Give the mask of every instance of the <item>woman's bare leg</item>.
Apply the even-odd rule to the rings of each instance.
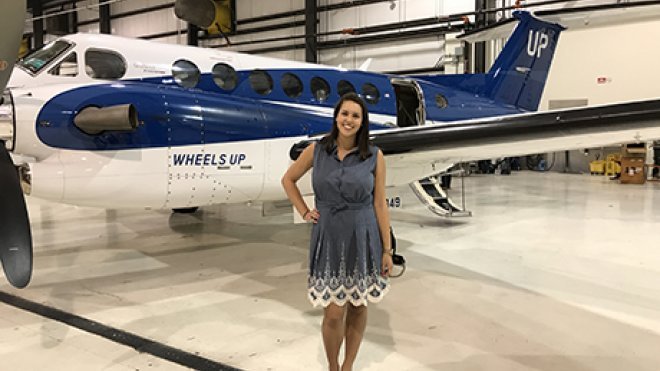
[[[346,339],[345,352],[345,359],[341,369],[343,371],[352,371],[353,365],[355,360],[365,331],[367,320],[367,306],[354,306],[350,303],[347,308],[346,321],[346,328],[345,335]]]
[[[324,310],[324,315],[322,325],[322,335],[330,371],[339,371],[339,364],[338,357],[344,335],[344,321],[345,307],[333,304],[329,304]]]

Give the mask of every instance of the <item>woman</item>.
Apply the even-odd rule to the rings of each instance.
[[[389,288],[387,279],[392,268],[392,255],[389,227],[389,216],[385,196],[385,164],[382,152],[369,144],[368,113],[364,101],[352,92],[341,97],[334,111],[334,122],[331,132],[318,143],[309,145],[290,167],[282,179],[282,184],[289,198],[304,220],[314,223],[310,245],[308,290],[309,298],[314,306],[322,305],[324,309],[322,328],[323,340],[330,371],[340,371],[338,357],[341,345],[345,337],[345,359],[341,366],[342,371],[351,370],[364,334],[367,318],[367,303],[380,301]],[[303,199],[296,182],[313,166],[312,178],[316,208],[310,209]]]

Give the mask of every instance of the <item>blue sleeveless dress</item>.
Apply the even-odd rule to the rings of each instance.
[[[381,277],[382,244],[378,225],[373,205],[374,179],[378,148],[370,146],[371,156],[362,161],[357,150],[348,153],[342,161],[338,159],[336,145],[331,153],[327,152],[322,144],[317,143],[314,150],[312,182],[315,195],[315,204],[320,214],[319,222],[313,226],[310,244],[308,290],[308,296],[314,306],[326,306],[332,303],[342,306],[349,302],[357,306],[380,301],[389,288],[388,279]]]

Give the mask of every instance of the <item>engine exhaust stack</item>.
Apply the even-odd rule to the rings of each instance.
[[[136,129],[138,125],[138,118],[136,108],[131,104],[121,105],[101,108],[97,107],[88,107],[80,111],[74,119],[74,125],[84,132],[91,135],[95,135],[105,131],[132,131]]]

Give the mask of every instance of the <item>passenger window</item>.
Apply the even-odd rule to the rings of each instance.
[[[127,69],[125,61],[123,57],[113,51],[96,49],[90,49],[85,52],[85,69],[87,74],[91,77],[97,79],[102,79],[113,80],[122,78],[125,74]]]
[[[355,89],[353,85],[349,82],[345,80],[341,80],[338,82],[337,89],[338,95],[341,97],[346,94],[348,93],[355,92]]]
[[[195,87],[198,83],[200,78],[200,72],[197,66],[193,63],[187,60],[181,59],[174,62],[172,69],[172,74],[177,84],[183,87],[187,88],[191,88]]]
[[[282,75],[281,84],[282,88],[287,96],[291,98],[295,98],[299,97],[302,93],[303,89],[303,85],[300,79],[295,75],[291,73],[286,73]]]
[[[329,96],[331,91],[329,85],[326,80],[320,77],[313,77],[311,81],[311,87],[312,93],[315,99],[320,102],[325,102]]]
[[[259,70],[255,70],[250,73],[249,77],[250,85],[254,91],[261,95],[265,95],[269,94],[272,90],[273,86],[273,80],[269,73],[265,71]]]
[[[439,108],[445,108],[448,106],[448,102],[445,96],[441,94],[436,94],[436,103]]]
[[[238,77],[237,73],[234,68],[224,63],[219,63],[214,66],[212,71],[213,75],[213,79],[217,86],[224,90],[233,90],[237,85],[238,81]]]
[[[74,51],[66,57],[57,65],[47,72],[51,75],[57,76],[72,77],[76,77],[78,74],[78,70],[77,55]]]
[[[380,98],[380,93],[378,89],[373,84],[369,83],[365,83],[362,87],[362,94],[366,102],[367,102],[371,104],[377,104]]]

